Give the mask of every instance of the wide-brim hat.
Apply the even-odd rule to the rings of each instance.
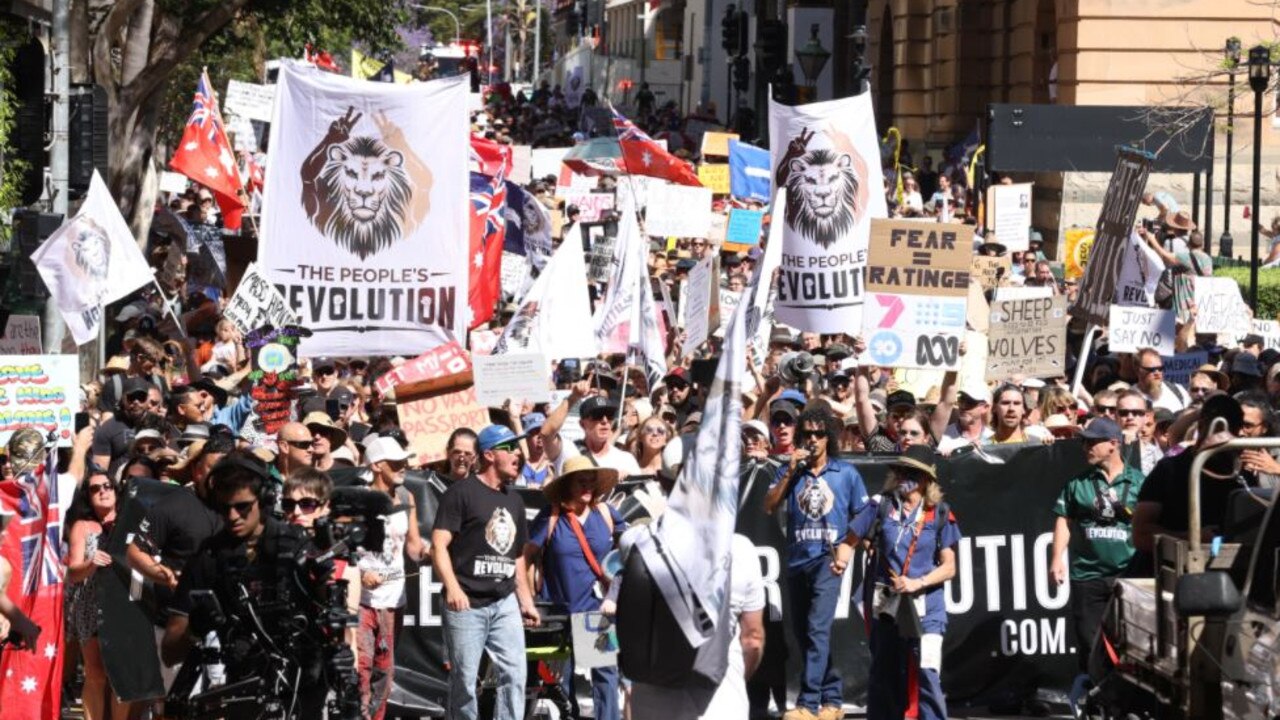
[[[933,481],[937,481],[937,470],[934,450],[929,446],[921,444],[911,446],[906,452],[889,461],[890,466],[905,468],[924,473]]]
[[[1180,230],[1191,231],[1195,230],[1197,226],[1188,211],[1180,210],[1169,217],[1164,221],[1169,227]]]
[[[589,458],[580,455],[567,459],[563,464],[561,473],[543,485],[543,492],[553,506],[561,504],[569,500],[568,493],[572,491],[572,482],[581,477],[593,476],[595,484],[592,490],[592,505],[609,496],[619,480],[618,470],[597,466]]]
[[[204,440],[195,440],[180,452],[178,460],[167,468],[167,474],[176,479],[183,480],[189,479],[189,474],[194,463],[202,457],[208,441]]]
[[[1207,363],[1198,367],[1195,373],[1203,374],[1207,375],[1213,379],[1219,390],[1228,391],[1230,386],[1230,382],[1227,374],[1223,372],[1215,365],[1211,363]]]
[[[324,434],[329,437],[331,445],[333,449],[343,446],[347,441],[348,433],[336,425],[326,412],[313,412],[304,417],[303,423],[311,432]]]

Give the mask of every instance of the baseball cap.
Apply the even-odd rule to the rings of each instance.
[[[664,384],[669,384],[669,382],[672,378],[676,378],[688,384],[690,382],[687,369],[683,367],[677,367],[665,375],[663,379]]]
[[[777,413],[782,413],[787,415],[794,419],[798,417],[799,413],[799,408],[791,402],[783,400],[776,400],[770,404],[769,409],[770,417]]]
[[[579,408],[579,415],[584,418],[601,411],[607,411],[612,414],[617,412],[619,405],[618,401],[611,397],[603,397],[599,395],[594,395],[583,400]]]
[[[543,413],[535,412],[525,414],[521,418],[521,424],[527,433],[531,433],[541,428],[546,423],[546,417]]]
[[[1123,436],[1122,431],[1116,422],[1106,417],[1097,417],[1086,426],[1080,434],[1081,437],[1087,440],[1109,440],[1118,442],[1122,442]]]
[[[963,386],[959,391],[959,395],[964,396],[977,403],[985,403],[990,404],[992,399],[990,390],[984,382],[978,381],[970,381]]]
[[[756,432],[767,439],[770,437],[769,431],[767,425],[763,422],[759,420],[749,420],[742,423],[741,429],[743,433],[750,431]]]
[[[490,450],[499,445],[519,440],[526,435],[516,435],[509,427],[494,424],[486,427],[478,433],[477,449],[482,452]]]
[[[410,453],[393,438],[389,437],[379,437],[365,446],[365,457],[369,464],[382,461],[397,462],[409,460]]]
[[[798,390],[792,389],[788,389],[783,391],[775,402],[789,402],[795,404],[798,408],[802,408],[807,402],[806,396]]]
[[[131,377],[124,380],[122,384],[122,390],[121,399],[125,398],[137,392],[147,392],[156,387],[154,384],[140,377]]]
[[[906,405],[914,406],[917,403],[914,394],[907,390],[897,390],[887,396],[886,401],[887,408],[891,409],[897,406]]]

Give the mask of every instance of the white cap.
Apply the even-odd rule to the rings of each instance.
[[[350,463],[355,466],[356,460],[351,450],[345,445],[343,445],[330,453],[330,457],[335,460],[342,460]]]
[[[770,439],[770,433],[766,424],[762,421],[753,419],[753,420],[744,421],[742,424],[742,431],[753,430],[762,436],[767,440]]]
[[[968,382],[959,390],[959,394],[965,396],[977,402],[990,404],[992,400],[991,392],[985,382],[975,380]]]
[[[1021,383],[1021,387],[1024,389],[1040,389],[1044,388],[1046,384],[1042,379],[1036,378],[1026,378]]]
[[[394,462],[408,460],[411,454],[403,448],[397,440],[391,437],[379,437],[365,445],[365,455],[368,465],[381,461],[389,461]]]

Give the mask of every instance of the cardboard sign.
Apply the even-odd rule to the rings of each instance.
[[[463,390],[396,404],[401,427],[410,443],[410,451],[416,455],[419,463],[423,465],[443,459],[447,456],[445,450],[449,435],[459,427],[482,428],[489,424],[489,410],[477,402],[475,387],[469,387]]]
[[[711,189],[714,194],[725,195],[730,192],[730,183],[729,164],[703,164],[698,167],[698,177],[704,186]]]
[[[549,378],[549,365],[542,353],[525,353],[521,354],[483,355],[472,356],[477,403],[489,407],[501,407],[508,399],[530,403],[548,402],[550,398]]]
[[[1228,332],[1235,328],[1239,318],[1247,316],[1247,307],[1242,299],[1239,286],[1235,279],[1223,277],[1206,277],[1194,276],[1195,287],[1194,294],[1196,309],[1196,333],[1215,333]]]
[[[1002,286],[995,289],[993,300],[1020,300],[1053,297],[1053,292],[1052,288],[1045,286]]]
[[[1114,352],[1135,352],[1143,348],[1153,348],[1163,356],[1174,354],[1174,344],[1176,328],[1176,318],[1173,312],[1154,308],[1111,306],[1109,313],[1109,351]]]
[[[590,669],[616,666],[619,647],[615,625],[609,618],[599,612],[584,612],[571,614],[571,632],[575,665],[583,669]]]
[[[1205,364],[1209,358],[1206,350],[1196,350],[1162,358],[1162,362],[1164,367],[1163,378],[1166,382],[1175,383],[1188,388],[1191,377],[1199,367]]]
[[[986,256],[976,255],[972,257],[971,270],[971,281],[985,291],[997,288],[1001,280],[1008,278],[1011,272],[1011,261],[1009,255],[999,256]]]
[[[1067,229],[1064,234],[1066,251],[1065,252],[1065,267],[1064,274],[1067,279],[1079,279],[1083,275],[1094,240],[1095,232],[1093,228],[1072,227]]]
[[[230,320],[243,333],[247,333],[254,329],[268,325],[278,327],[299,324],[298,316],[291,310],[286,300],[277,289],[261,272],[257,263],[250,263],[241,279],[240,283],[223,312],[224,317]]]
[[[966,331],[966,296],[958,297],[887,293],[871,293],[866,300],[863,317],[863,335],[867,338],[868,354],[874,364],[887,367],[957,370],[961,364],[959,345]]]
[[[375,388],[380,396],[384,396],[394,387],[398,398],[419,394],[444,391],[461,387],[472,381],[472,368],[466,352],[455,342],[450,342],[427,351],[417,357],[382,375],[375,381]]]
[[[1263,340],[1263,349],[1275,349],[1280,350],[1280,322],[1273,320],[1260,320],[1254,319],[1248,324],[1248,328],[1240,332],[1233,333],[1230,337],[1224,339],[1220,337],[1219,342],[1230,347],[1236,347],[1240,345],[1247,334],[1258,334]]]
[[[1095,325],[1103,325],[1108,319],[1129,238],[1150,170],[1152,156],[1144,152],[1122,147],[1118,152],[1118,159],[1101,206],[1095,241],[1089,252],[1090,259],[1079,285],[1075,300],[1068,310],[1071,314]]]
[[[967,322],[971,330],[986,334],[989,327],[989,305],[981,287],[976,284],[970,284],[966,310]]]
[[[649,188],[648,209],[646,215],[646,233],[651,236],[705,238],[710,234],[712,223],[712,192],[710,188],[667,184]]]
[[[713,257],[709,255],[694,266],[689,274],[687,283],[684,287],[688,288],[686,298],[682,299],[686,336],[682,346],[682,355],[689,358],[707,339],[710,332],[710,321],[711,301],[714,284]]]
[[[1023,251],[1028,248],[1032,206],[1032,183],[1005,185],[993,185],[988,188],[987,197],[987,225],[995,234],[996,240],[1011,252]]]
[[[740,140],[739,135],[734,133],[712,132],[705,132],[702,137],[701,154],[704,158],[709,156],[722,157],[728,157],[729,153],[729,140]]]
[[[522,185],[529,184],[532,180],[532,148],[527,145],[517,145],[512,147],[511,169],[507,179]]]
[[[583,192],[572,190],[564,193],[565,206],[574,205],[579,209],[580,214],[576,220],[580,223],[591,223],[600,221],[601,217],[614,208],[615,195],[611,193]]]
[[[754,246],[759,244],[764,215],[764,210],[751,210],[734,208],[729,211],[725,242],[746,246]]]
[[[250,120],[271,123],[276,89],[276,85],[262,85],[234,80],[229,80],[226,94],[224,98],[223,107],[228,113]]]
[[[32,427],[46,435],[51,431],[57,434],[59,446],[70,447],[74,431],[74,415],[79,409],[79,361],[77,355],[0,355],[0,445],[7,444],[12,434],[23,427]]]
[[[997,301],[990,306],[985,377],[986,381],[1003,381],[1015,376],[1024,378],[1065,376],[1067,314],[1065,297],[1058,297],[1021,300]]]
[[[971,229],[961,224],[926,223],[915,221],[872,219],[866,274],[866,290],[876,293],[901,293],[966,298],[972,259]]]
[[[0,355],[38,355],[42,352],[40,320],[37,315],[10,315],[4,328],[3,336],[0,336]]]

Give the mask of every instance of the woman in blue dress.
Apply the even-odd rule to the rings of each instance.
[[[850,525],[847,537],[836,547],[831,569],[837,574],[844,573],[859,543],[867,549],[868,592],[864,597],[869,626],[871,661],[867,716],[869,720],[899,720],[905,716],[927,720],[946,720],[946,704],[940,682],[942,643],[947,621],[943,584],[956,574],[955,546],[962,538],[954,517],[944,500],[937,480],[934,451],[924,444],[910,447],[893,462],[884,489],[861,510]]]

